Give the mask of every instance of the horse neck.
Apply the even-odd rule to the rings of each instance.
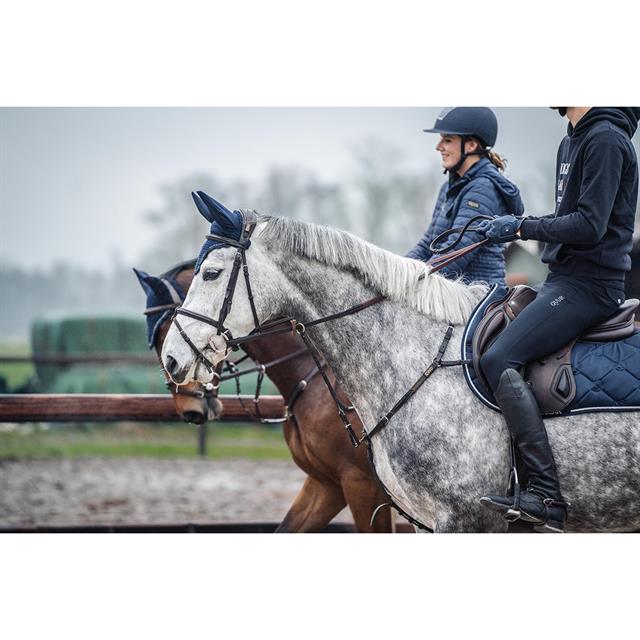
[[[310,328],[308,332],[329,365],[333,368],[338,380],[358,406],[375,414],[388,403],[388,395],[402,392],[412,384],[419,373],[435,355],[444,334],[446,323],[434,321],[411,307],[391,300],[386,300],[356,314]],[[377,292],[367,286],[353,273],[290,254],[275,257],[279,267],[291,285],[281,304],[280,312],[304,322],[350,308],[375,296]]]
[[[305,348],[303,340],[297,335],[285,334],[258,339],[246,343],[243,348],[250,358],[262,364],[267,364]],[[298,384],[310,371],[314,367],[314,362],[310,354],[301,354],[282,363],[272,366],[267,370],[267,374],[278,390],[285,398],[289,396]]]

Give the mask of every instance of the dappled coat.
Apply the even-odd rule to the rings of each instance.
[[[461,177],[452,182],[445,183],[440,190],[430,225],[424,235],[407,256],[414,259],[428,261],[433,255],[429,248],[433,239],[441,233],[453,227],[463,226],[472,217],[481,214],[495,217],[508,214],[520,216],[524,213],[524,207],[517,187],[500,173],[496,167],[486,158],[482,158]],[[440,271],[442,275],[452,278],[463,276],[466,281],[484,281],[491,284],[496,283],[504,284],[505,275],[504,244],[482,246],[477,250],[463,256]],[[456,248],[462,248],[482,239],[478,234],[468,232]],[[458,237],[454,235],[447,239],[447,243]]]

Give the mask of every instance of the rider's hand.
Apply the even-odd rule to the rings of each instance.
[[[491,220],[487,220],[480,223],[476,229],[478,233],[485,236],[490,241],[495,244],[507,242],[514,240],[520,237],[520,228],[524,219],[523,217],[518,217],[511,215],[506,215]]]

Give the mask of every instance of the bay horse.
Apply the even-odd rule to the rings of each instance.
[[[346,232],[285,218],[261,216],[251,211],[230,211],[209,197],[200,211],[213,225],[200,256],[200,268],[166,338],[161,356],[164,367],[178,385],[195,379],[203,383],[210,379],[209,367],[227,357],[229,348],[272,318],[293,317],[300,332],[315,343],[359,413],[368,431],[410,387],[439,352],[450,362],[460,357],[464,324],[488,291],[488,286],[444,279],[421,262],[394,255]],[[365,437],[376,473],[392,501],[419,525],[440,532],[506,532],[508,524],[503,517],[480,506],[480,496],[504,491],[510,467],[509,437],[502,415],[481,404],[468,389],[460,366],[439,369],[385,427]],[[567,525],[568,531],[631,531],[640,529],[640,426],[636,413],[600,412],[545,420],[564,496],[570,503]],[[318,324],[312,322],[382,294],[385,299],[356,313]],[[231,283],[240,253],[251,276]],[[232,283],[232,305],[222,305]],[[444,335],[453,332],[447,344]]]
[[[388,502],[384,492],[374,478],[365,450],[354,450],[343,435],[344,428],[337,416],[331,398],[303,341],[297,335],[290,334],[253,341],[244,350],[254,360],[261,363],[270,363],[282,358],[287,360],[268,368],[268,375],[289,406],[289,417],[283,424],[284,437],[296,465],[308,475],[276,532],[282,533],[320,532],[346,505],[351,510],[357,532],[390,533],[394,531],[393,512],[388,508],[380,509],[372,517],[379,506]],[[200,383],[192,381],[186,385],[168,385],[173,396],[177,411],[186,421],[198,424],[214,419],[221,414],[222,407],[214,394],[208,393]],[[181,264],[163,276],[171,275],[172,279],[182,290],[181,295],[188,290],[194,277],[194,261]],[[168,318],[159,326],[153,344],[159,358],[171,323]],[[335,382],[334,374],[328,369],[325,373]],[[346,396],[340,391],[341,399],[348,404]]]

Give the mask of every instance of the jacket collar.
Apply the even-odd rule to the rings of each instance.
[[[489,159],[485,157],[483,157],[468,170],[463,176],[459,177],[452,182],[450,184],[447,191],[447,195],[449,195],[460,190],[464,186],[477,176],[484,173],[488,168],[493,166]]]

